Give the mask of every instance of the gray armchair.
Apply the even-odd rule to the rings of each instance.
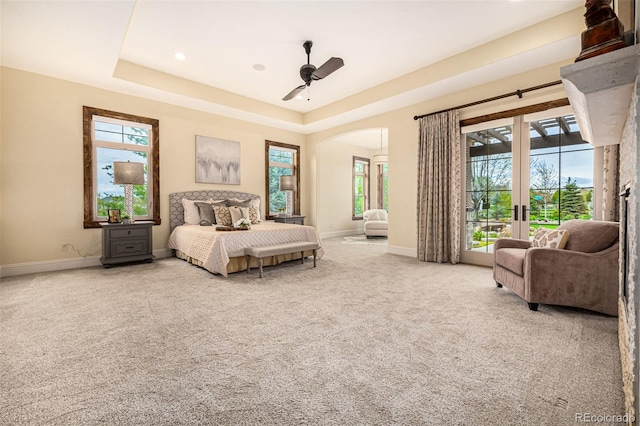
[[[564,249],[532,247],[532,242],[507,238],[499,238],[494,245],[494,255],[493,276],[498,287],[506,287],[521,297],[528,303],[531,310],[537,310],[540,303],[582,308],[610,315],[617,316],[619,284],[618,270],[619,254],[618,246],[619,226],[616,222],[578,220],[569,220],[557,228],[567,230],[568,238]]]

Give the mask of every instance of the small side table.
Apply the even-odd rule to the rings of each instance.
[[[293,216],[283,217],[276,216],[274,220],[276,221],[274,222],[285,223],[303,225],[304,225],[304,220],[306,216],[292,215]]]
[[[100,223],[103,231],[103,255],[99,261],[107,268],[115,264],[138,261],[143,261],[152,262],[154,258],[152,251],[153,247],[152,240],[152,227],[155,223],[151,221],[137,221],[132,224]]]

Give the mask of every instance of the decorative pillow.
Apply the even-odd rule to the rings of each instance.
[[[200,215],[198,207],[195,202],[199,202],[202,203],[206,201],[201,201],[191,200],[183,198],[182,201],[184,212],[184,223],[191,225],[198,225],[200,222]]]
[[[539,228],[534,234],[532,243],[533,247],[541,247],[558,249],[562,249],[565,247],[568,237],[568,232],[565,230],[554,230]]]
[[[214,205],[213,208],[215,214],[216,224],[224,226],[232,226],[233,224],[231,215],[228,207]]]
[[[235,198],[230,199],[226,200],[226,205],[229,207],[233,206],[244,207],[250,207],[251,205],[251,200],[242,200]]]
[[[260,213],[259,208],[257,208],[253,206],[252,206],[250,207],[249,208],[249,220],[250,220],[252,224],[256,224],[260,222]]]
[[[251,222],[254,224],[261,222],[260,205],[260,200],[258,197],[257,199],[243,200],[236,198],[232,198],[227,200],[226,201],[226,205],[230,207],[232,206],[245,207],[255,207],[257,214],[257,221],[251,218]]]
[[[251,221],[249,212],[250,208],[249,207],[245,207],[231,206],[232,207],[228,207],[229,213],[230,211],[231,219],[232,223],[235,224],[239,219],[244,218]]]
[[[195,202],[199,212],[200,221],[204,220],[212,224],[216,224],[215,214],[213,209],[213,205],[207,202]]]
[[[207,202],[213,205],[224,206],[226,206],[226,200],[215,200],[210,198],[210,199],[207,200]]]
[[[256,209],[257,215],[257,221],[255,222],[253,222],[253,218],[252,221],[251,219],[252,223],[258,223],[261,222],[260,205],[260,200],[259,198],[257,199],[252,199],[251,202],[251,207],[253,207]]]

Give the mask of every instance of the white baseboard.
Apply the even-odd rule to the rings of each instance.
[[[415,248],[411,248],[395,246],[388,246],[387,249],[387,253],[388,253],[405,256],[410,257],[417,257],[416,249]]]
[[[99,255],[85,258],[81,257],[65,259],[61,259],[49,261],[31,262],[16,264],[0,266],[0,278],[13,276],[55,271],[81,268],[97,266],[101,265]],[[165,248],[165,249],[154,250],[153,254],[157,258],[172,257],[172,249]]]
[[[352,230],[348,230],[336,231],[320,233],[319,235],[320,239],[338,237],[349,236],[354,235],[363,234],[363,230],[361,229],[350,229]]]

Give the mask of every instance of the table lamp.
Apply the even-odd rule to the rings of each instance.
[[[290,197],[292,197],[292,191],[296,190],[296,175],[281,175],[279,179],[279,191],[286,191],[287,195],[286,202],[286,215],[289,216],[292,214],[291,207]]]
[[[114,175],[113,184],[120,184],[124,185],[125,195],[125,213],[129,216],[131,224],[134,222],[133,205],[133,185],[140,185],[144,184],[144,164],[135,162],[125,161],[114,161],[113,165]]]

